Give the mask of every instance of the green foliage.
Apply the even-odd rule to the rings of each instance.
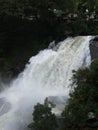
[[[37,103],[39,104],[35,105],[33,113],[33,128],[36,130],[54,130],[57,126],[55,115],[51,112],[51,106],[50,108],[46,102],[43,104]]]
[[[79,20],[79,18],[77,19],[74,21],[73,20],[72,27],[73,31],[75,34],[76,35],[82,35],[80,34],[84,35],[88,33],[89,31],[88,24],[85,20],[80,18]]]
[[[60,35],[60,37],[64,37],[65,29],[70,35],[70,30],[71,30],[72,33],[71,34],[79,35],[84,34],[82,35],[94,33],[98,33],[98,28],[96,28],[97,24],[96,21],[98,9],[98,1],[96,0],[93,1],[89,0],[86,1],[82,0],[83,1],[77,0],[67,0],[69,1],[63,0],[53,0],[55,1],[49,0],[20,0],[22,1],[16,0],[1,0],[0,3],[0,15],[4,17],[5,15],[9,15],[17,17],[22,19],[26,19],[30,20],[30,18],[34,21],[41,23],[42,23],[44,27],[44,24],[48,25],[46,27],[47,30],[47,27],[52,28],[51,32],[54,31],[54,35]],[[72,27],[68,30],[67,29],[67,25],[68,26]],[[63,22],[63,21],[66,17],[66,21]],[[76,16],[76,18],[74,18],[74,13]],[[69,20],[71,23],[71,25],[69,25]],[[71,17],[68,16],[71,15]],[[94,16],[93,17],[93,18],[90,17]],[[92,20],[93,22],[90,21]],[[64,26],[63,28],[61,27]],[[62,32],[62,36],[61,34]]]
[[[5,61],[4,62],[3,64],[10,64],[10,68],[7,68],[8,71],[13,70],[13,66],[14,66],[15,72],[19,73],[23,69],[19,69],[21,67],[16,64],[20,64],[14,60],[22,54],[21,58],[22,62],[24,58],[24,62],[21,63],[26,63],[31,56],[36,54],[37,53],[41,50],[47,47],[50,42],[54,40],[57,42],[62,40],[66,38],[67,36],[72,35],[70,36],[83,35],[94,35],[98,34],[98,4],[98,0],[86,0],[88,1],[82,0],[0,0],[0,53],[0,61]],[[5,70],[6,72],[6,66],[3,67],[5,68],[0,68],[1,71]],[[92,14],[94,14],[94,18],[91,18]],[[16,65],[18,69],[16,70]]]
[[[97,6],[98,8],[98,1],[96,0],[93,1],[89,0],[86,1],[82,0],[83,1],[77,0],[71,0],[67,1],[63,0],[53,0],[55,1],[49,0],[21,0],[22,1],[16,0],[1,0],[0,3],[0,11],[1,9],[0,13],[5,13],[13,15],[17,15],[17,16],[21,15],[25,16],[32,15],[36,17],[34,18],[39,18],[44,17],[44,18],[50,14],[53,15],[54,11],[54,9],[61,11],[59,12],[64,12],[66,14],[74,13],[78,13],[78,15],[84,17],[84,15],[91,14],[95,11],[96,12],[98,11]],[[88,10],[88,12],[85,11]]]
[[[76,72],[74,72],[73,78],[72,89],[70,93],[70,97],[65,108],[65,112],[64,110],[63,114],[65,117],[66,122],[65,124],[65,128],[70,126],[71,128],[69,129],[74,129],[76,126],[76,128],[85,126],[86,122],[88,118],[88,114],[89,112],[93,112],[97,119],[98,111],[98,101],[97,103],[98,95],[98,64],[98,60],[95,60],[91,65],[89,68],[84,69],[80,69]]]

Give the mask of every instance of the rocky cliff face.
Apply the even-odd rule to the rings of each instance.
[[[91,59],[92,61],[97,58],[98,58],[98,36],[95,37],[95,38],[90,41],[90,47]]]

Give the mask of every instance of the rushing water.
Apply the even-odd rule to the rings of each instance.
[[[24,130],[31,121],[32,119],[33,106],[38,102],[43,102],[46,96],[47,97],[58,97],[59,102],[61,102],[68,97],[70,86],[69,88],[71,81],[68,79],[71,79],[72,75],[72,70],[76,70],[81,67],[84,67],[89,65],[91,61],[90,58],[89,45],[89,41],[92,37],[84,37],[78,36],[80,37],[73,38],[69,38],[58,44],[60,45],[54,48],[54,50],[50,49],[42,50],[39,54],[35,56],[30,58],[29,62],[26,66],[25,70],[18,76],[18,78],[13,81],[7,89],[3,91],[0,95],[0,130]]]

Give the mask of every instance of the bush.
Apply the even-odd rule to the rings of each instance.
[[[38,103],[39,104],[35,105],[33,113],[33,123],[32,127],[36,130],[55,130],[55,129],[57,126],[55,115],[51,112],[51,107],[49,107],[47,103],[42,104]]]
[[[64,124],[66,129],[66,127],[72,127],[69,129],[73,129],[81,127],[85,127],[86,124],[88,119],[89,119],[88,115],[91,111],[95,116],[95,118],[98,118],[97,116],[98,114],[98,100],[97,102],[98,96],[98,64],[98,60],[96,60],[91,64],[90,68],[82,69],[81,69],[76,72],[74,72],[73,79],[73,83],[72,85],[73,89],[70,93],[70,97],[63,113],[63,115],[65,118],[66,124]]]

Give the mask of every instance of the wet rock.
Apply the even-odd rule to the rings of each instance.
[[[60,116],[65,107],[65,104],[67,100],[67,97],[65,96],[49,96],[48,99],[48,103],[52,104],[53,108],[52,107],[52,112],[55,113],[56,116]]]
[[[48,49],[54,49],[55,45],[55,41],[54,41],[50,43],[48,47]]]
[[[95,37],[95,38],[90,41],[90,47],[91,59],[92,61],[97,58],[98,58],[98,36]]]

